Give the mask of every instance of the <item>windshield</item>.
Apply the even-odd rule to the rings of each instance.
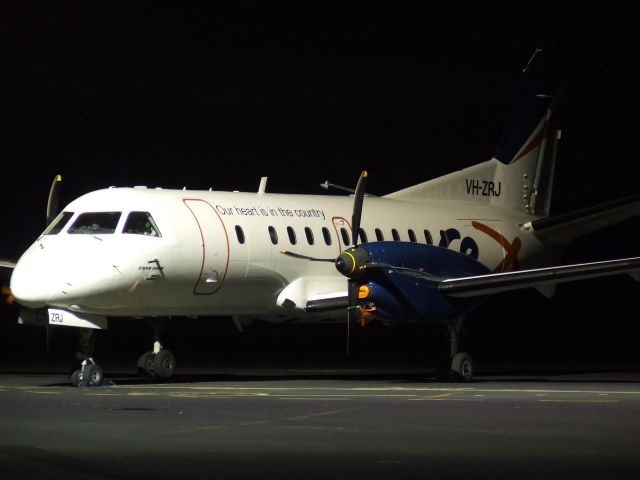
[[[54,235],[59,233],[66,225],[73,215],[73,212],[61,212],[50,224],[44,232],[43,235]]]
[[[87,212],[79,215],[68,230],[68,233],[73,234],[112,234],[115,230],[121,215],[121,212]]]
[[[158,228],[149,212],[131,212],[128,216],[123,229],[123,233],[128,234],[134,234],[158,237],[161,236]]]

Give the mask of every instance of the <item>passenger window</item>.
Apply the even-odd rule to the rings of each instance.
[[[400,241],[400,237],[398,231],[396,229],[392,229],[391,232],[392,232],[392,236],[395,241]]]
[[[322,230],[323,235],[325,243],[328,246],[332,244],[332,241],[331,236],[329,230],[325,227],[323,227]]]
[[[290,241],[291,245],[295,245],[297,241],[294,229],[290,226],[288,226],[287,229],[288,236]]]
[[[342,236],[343,244],[346,246],[351,244],[348,232],[347,231],[343,226],[340,230]]]
[[[367,243],[367,236],[365,231],[361,228],[359,230],[359,239],[361,243]]]
[[[375,230],[375,234],[377,241],[384,241],[384,236],[382,232],[379,228],[376,228]]]
[[[428,231],[430,230],[425,229],[424,232],[425,240],[427,244],[432,245],[433,243],[432,237],[430,232]]]
[[[277,245],[278,243],[278,236],[276,230],[273,226],[269,226],[268,229],[270,237],[272,244]]]
[[[73,215],[73,212],[61,212],[51,223],[44,232],[43,235],[54,235],[59,233],[66,225]]]
[[[417,242],[417,239],[415,234],[413,230],[412,229],[408,229],[408,235],[411,243],[412,242]]]
[[[243,230],[241,226],[237,225],[236,224],[235,228],[237,239],[240,244],[244,244],[245,242],[245,238]]]
[[[309,245],[313,245],[314,243],[314,238],[312,230],[308,227],[305,227],[305,233],[307,241]]]
[[[114,233],[121,215],[121,212],[93,212],[89,213],[83,213],[79,215],[68,230],[68,233],[73,234],[110,234]]]
[[[123,233],[128,234],[136,234],[157,237],[161,237],[159,230],[150,214],[147,212],[131,212],[128,216],[123,229]]]

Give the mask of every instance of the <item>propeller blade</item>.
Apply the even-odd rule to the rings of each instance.
[[[284,250],[281,250],[280,253],[295,258],[321,262],[329,262],[333,263],[335,262],[335,258],[318,258],[304,255]]]
[[[367,176],[367,171],[363,171],[359,178],[354,195],[354,200],[352,218],[352,243],[355,247],[358,243],[358,239],[359,235],[363,201]]]
[[[347,332],[346,354],[349,354],[351,338],[351,328],[357,326],[360,316],[360,311],[357,303],[359,287],[356,281],[350,279],[348,282],[348,287]]]
[[[15,302],[15,298],[13,296],[9,287],[7,286],[2,286],[1,290],[2,294],[6,296],[5,300],[7,304],[12,304]]]
[[[58,174],[54,179],[51,186],[48,199],[46,214],[46,224],[47,226],[54,220],[58,213],[59,205],[59,187],[62,180],[62,176]]]

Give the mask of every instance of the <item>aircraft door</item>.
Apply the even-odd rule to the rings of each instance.
[[[184,203],[193,215],[198,231],[202,255],[202,263],[192,292],[197,295],[208,295],[216,293],[221,287],[226,276],[229,263],[229,239],[224,225],[217,211],[208,202],[198,199],[183,199]]]

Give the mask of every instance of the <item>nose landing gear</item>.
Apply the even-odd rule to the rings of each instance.
[[[104,379],[103,370],[96,364],[92,357],[94,349],[95,341],[94,333],[93,329],[81,329],[79,341],[79,350],[76,356],[81,363],[70,375],[71,384],[75,387],[93,387],[102,386]]]

